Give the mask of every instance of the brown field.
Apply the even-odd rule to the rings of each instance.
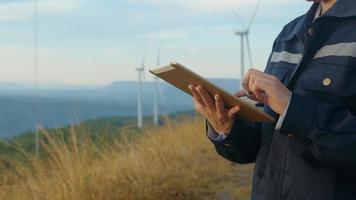
[[[8,165],[0,171],[0,199],[15,200],[33,199],[46,200],[90,200],[123,199],[127,200],[136,199],[168,199],[249,199],[251,174],[252,166],[239,166],[225,160],[217,155],[213,146],[205,135],[203,119],[189,117],[175,122],[168,122],[165,126],[157,128],[153,127],[146,128],[142,135],[133,140],[125,140],[121,138],[99,146],[90,139],[85,131],[71,130],[70,139],[66,142],[60,137],[47,134],[48,143],[42,145],[41,150],[47,153],[46,158],[38,159],[32,155],[24,153],[26,161],[9,158],[4,158],[0,161],[0,165]],[[129,135],[131,129],[122,129],[122,134]]]

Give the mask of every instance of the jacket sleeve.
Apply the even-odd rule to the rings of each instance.
[[[284,122],[281,128],[281,134],[292,134],[298,139],[303,139],[308,146],[308,149],[316,159],[323,165],[348,174],[356,176],[356,113],[355,111],[356,97],[348,99],[348,102],[343,105],[334,105],[321,102],[309,97],[297,94],[293,94],[290,103]]]
[[[210,138],[215,147],[218,154],[228,160],[237,163],[243,164],[252,163],[256,160],[258,152],[260,148],[261,138],[261,123],[253,123],[247,122],[242,120],[237,117],[233,126],[232,130],[224,140],[214,140]],[[208,125],[206,125],[206,131],[208,135]]]

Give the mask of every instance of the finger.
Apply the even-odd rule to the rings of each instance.
[[[234,94],[234,96],[235,96],[239,98],[246,97],[254,101],[257,101],[257,99],[253,93],[249,92],[245,91],[247,90],[244,90],[240,91]]]
[[[249,89],[251,92],[251,89],[255,82],[258,81],[262,83],[263,83],[263,85],[261,84],[258,89],[261,90],[262,90],[268,93],[269,90],[270,92],[271,86],[275,85],[276,78],[273,76],[260,72],[255,72],[250,75]]]
[[[246,80],[245,79],[244,85],[246,86],[250,85],[251,87],[250,83],[252,79],[263,79],[261,78],[266,79],[272,79],[273,76],[270,75],[258,70],[254,69],[249,69],[248,74],[249,74],[248,78],[250,79]]]
[[[268,95],[266,93],[262,93],[261,98],[261,100],[264,104],[269,105],[268,99]]]
[[[259,101],[260,96],[259,94],[260,90],[259,92],[258,87],[257,89],[253,87],[255,82],[258,80],[256,79],[254,74],[252,74],[250,78],[249,87],[248,85],[249,89],[249,95],[248,97],[253,100],[258,101]]]
[[[196,88],[198,92],[199,93],[202,100],[203,101],[205,106],[212,112],[216,111],[215,110],[214,100],[211,97],[208,93],[203,87],[199,86],[196,87]]]
[[[258,87],[259,80],[258,82],[258,80],[254,80],[252,84],[251,82],[250,90],[254,95],[256,97],[257,101],[261,103],[261,99],[260,97],[261,95],[260,94],[264,91],[261,91]]]
[[[249,91],[248,85],[249,85],[251,73],[253,71],[249,70],[248,70],[243,79],[242,83],[242,87],[247,91]]]
[[[193,98],[193,103],[196,111],[197,111],[201,114],[205,116],[205,111],[204,104],[201,99],[199,93],[195,90],[194,85],[189,85],[188,87],[190,90],[192,94]]]
[[[248,92],[245,91],[247,90],[242,90],[237,92],[233,95],[240,98],[243,97],[248,96]]]
[[[250,94],[246,97],[249,99],[255,101],[257,101],[257,98],[255,94],[251,92],[248,93]]]
[[[237,105],[237,106],[230,108],[228,112],[228,117],[230,118],[234,117],[232,116],[234,115],[238,112],[239,112],[241,108],[240,109],[240,105]]]
[[[203,105],[201,105],[194,100],[194,103],[195,111],[197,111],[197,112],[205,117],[206,117],[206,114],[203,107],[201,106]]]
[[[252,68],[253,69],[249,69],[244,77],[243,82],[242,80],[242,85],[245,90],[248,91],[249,91],[249,84],[251,76],[251,75],[255,74],[259,73],[257,74],[264,73],[260,71]]]
[[[226,117],[225,107],[222,97],[220,95],[216,95],[214,96],[215,100],[215,105],[217,113],[219,120],[223,121],[226,120],[227,115]]]
[[[262,103],[266,103],[265,92],[265,88],[269,87],[265,85],[269,84],[265,82],[266,81],[256,80],[251,87],[251,92],[253,92],[256,97],[258,101],[258,102]]]
[[[272,79],[273,78],[269,77],[269,75],[262,73],[257,72],[252,74],[251,73],[249,85],[248,88],[249,86],[249,91],[252,92],[251,89],[251,88],[253,85],[255,81],[259,81],[268,82],[272,81]]]
[[[205,105],[202,99],[201,98],[200,94],[199,93],[194,86],[195,85],[190,85],[189,88],[191,90],[193,97],[195,101],[203,106],[204,105]]]

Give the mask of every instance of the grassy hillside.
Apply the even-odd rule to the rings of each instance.
[[[111,117],[85,121],[77,125],[69,126],[64,127],[55,129],[48,129],[39,132],[40,139],[44,142],[46,139],[45,133],[62,137],[63,141],[67,141],[71,131],[72,132],[81,133],[85,132],[90,139],[95,143],[102,141],[108,142],[115,138],[117,140],[120,136],[121,132],[125,129],[130,129],[130,136],[134,136],[139,132],[135,127],[135,118],[131,117],[116,117]],[[28,153],[35,154],[35,132],[28,132],[20,135],[7,140],[0,140],[0,156],[5,155],[14,157],[19,158],[22,154],[18,152],[18,148]],[[145,121],[151,121],[148,117]]]
[[[41,145],[41,157],[37,158],[20,147],[15,148],[21,159],[3,154],[0,163],[0,199],[49,199],[53,200],[68,199],[187,199],[248,199],[250,194],[251,166],[241,166],[230,163],[217,155],[212,145],[205,136],[203,119],[187,116],[178,117],[173,121],[166,121],[164,127],[148,127],[142,133],[130,126],[112,127],[106,129],[111,137],[93,137],[96,131],[104,131],[102,127],[98,129],[87,127],[83,125],[68,129],[65,138],[60,131],[55,134],[42,132],[43,138]]]

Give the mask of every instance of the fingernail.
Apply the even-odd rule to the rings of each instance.
[[[193,85],[192,84],[187,87],[191,90],[193,90]]]
[[[220,98],[218,97],[220,96],[216,95],[214,96],[215,100],[218,100]]]

